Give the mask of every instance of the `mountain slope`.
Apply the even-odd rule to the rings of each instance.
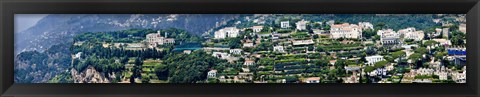
[[[106,32],[115,31],[138,28],[143,29],[159,29],[172,28],[185,29],[189,34],[200,35],[206,31],[218,26],[219,22],[227,21],[238,17],[240,15],[232,14],[151,14],[52,14],[54,15],[49,15],[38,21],[36,25],[22,32],[15,33],[15,53],[19,55],[15,55],[15,83],[44,83],[59,74],[69,69],[71,58],[69,49],[73,42],[73,37],[76,35],[87,32]]]
[[[36,25],[22,32],[15,33],[15,51],[18,55],[21,51],[35,50],[42,51],[54,44],[51,43],[61,43],[67,41],[71,41],[71,37],[80,33],[89,32],[109,31],[126,30],[124,29],[141,28],[156,29],[173,28],[186,29],[190,34],[200,35],[211,28],[217,26],[219,22],[230,20],[239,16],[236,14],[53,14],[47,16],[39,21]]]

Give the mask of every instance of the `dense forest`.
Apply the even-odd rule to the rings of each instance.
[[[79,41],[89,41],[92,43],[104,42],[109,43],[127,43],[140,42],[144,40],[146,35],[152,33],[157,33],[157,30],[149,29],[131,29],[127,30],[116,31],[106,32],[93,32],[85,33],[78,35],[74,37],[74,41],[78,42]],[[190,33],[185,30],[174,28],[167,28],[169,29],[165,29],[159,30],[161,35],[168,38],[175,38],[176,41],[185,42],[197,42],[202,40],[202,38],[195,35],[191,35]]]
[[[49,79],[62,72],[65,71],[65,68],[69,67],[71,62],[70,51],[68,48],[63,48],[66,47],[71,46],[72,43],[61,43],[63,44],[54,45],[48,49],[43,52],[33,51],[29,51],[23,52],[16,56],[15,59],[15,67],[14,72],[16,76],[15,78],[16,82],[21,83],[29,83],[41,81],[45,82],[49,80]]]
[[[167,65],[166,68],[158,68],[157,71],[157,75],[160,76],[164,75],[168,75],[169,77],[168,81],[171,83],[195,83],[202,80],[206,79],[206,75],[208,71],[218,64],[227,63],[226,60],[222,60],[214,57],[201,50],[196,50],[198,51],[195,51],[190,54],[170,53],[168,56],[163,59],[165,64]]]

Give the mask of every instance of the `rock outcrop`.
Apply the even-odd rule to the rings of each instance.
[[[73,76],[74,83],[110,83],[110,80],[108,78],[107,79],[103,73],[97,71],[94,67],[90,66],[88,66],[84,71],[80,72],[74,69],[71,70],[72,78]]]

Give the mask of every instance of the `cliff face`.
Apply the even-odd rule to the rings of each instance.
[[[73,78],[75,84],[76,83],[110,83],[110,82],[109,78],[105,77],[106,76],[102,73],[97,71],[94,67],[90,66],[86,68],[88,69],[81,72],[76,71],[78,70],[72,69],[71,70],[71,74]]]

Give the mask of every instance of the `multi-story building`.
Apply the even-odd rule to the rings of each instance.
[[[444,37],[448,38],[449,34],[449,28],[443,28],[442,33],[443,33],[443,37]]]
[[[296,24],[296,29],[299,30],[306,30],[306,27],[307,21],[301,20],[302,21],[298,21]]]
[[[216,78],[217,72],[217,70],[211,70],[207,73],[207,77],[210,78]]]
[[[409,28],[401,29],[398,31],[397,32],[402,35],[406,34],[408,32],[413,32],[417,30],[413,27],[407,27]]]
[[[230,54],[221,52],[214,52],[213,51],[212,56],[222,59],[226,59],[230,58]]]
[[[242,50],[243,49],[231,49],[228,51],[232,54],[238,55],[241,54]]]
[[[243,47],[254,47],[254,46],[253,42],[246,42],[248,43],[243,43]]]
[[[377,62],[385,60],[383,57],[384,56],[378,55],[374,55],[372,56],[368,56],[364,58],[367,60],[367,63],[364,63],[371,66],[372,65],[376,63]]]
[[[442,29],[440,28],[435,28],[435,34],[441,35],[439,34],[442,33]]]
[[[378,68],[372,71],[367,73],[369,76],[385,76],[387,72],[386,68]]]
[[[363,29],[374,29],[373,25],[369,22],[359,22],[358,25]]]
[[[451,73],[452,77],[453,80],[458,83],[465,83],[466,81],[466,70],[464,65],[463,70],[463,72],[455,72]]]
[[[282,46],[274,46],[273,50],[275,51],[273,52],[279,52],[284,53],[285,51],[284,52],[284,47]]]
[[[320,83],[320,77],[308,77],[310,78],[306,78],[304,81],[304,83]]]
[[[331,25],[330,33],[331,37],[331,38],[335,39],[342,38],[352,38],[357,39],[362,37],[362,29],[358,25],[346,23],[342,23],[344,24],[335,24]]]
[[[396,33],[396,32],[392,30],[394,29],[387,29],[385,30],[379,30],[377,31],[377,35],[382,36],[384,32],[385,33]]]
[[[394,44],[398,44],[400,41],[400,35],[396,32],[391,29],[386,29],[388,30],[379,30],[377,33],[377,35],[380,35],[380,40],[381,44],[386,45]]]
[[[420,75],[432,75],[434,72],[435,71],[431,68],[420,68],[416,70],[416,73]]]
[[[281,24],[281,28],[289,28],[290,26],[289,21],[282,21]]]
[[[252,28],[253,32],[261,32],[263,30],[263,26],[253,26]]]
[[[244,65],[248,66],[256,64],[255,63],[255,61],[251,59],[246,59],[244,63]]]
[[[463,23],[459,25],[459,28],[460,32],[466,33],[466,24]]]
[[[221,29],[215,32],[215,34],[214,38],[217,39],[223,39],[229,37],[236,37],[240,34],[239,33],[240,30],[235,27],[227,27],[222,29]]]
[[[313,33],[319,35],[329,35],[329,33],[327,31],[318,29],[313,29]]]
[[[448,78],[448,73],[444,71],[441,71],[436,74],[439,76],[439,80],[447,80]]]
[[[297,46],[298,45],[310,45],[314,44],[314,41],[310,39],[308,40],[294,40],[292,41],[293,45]]]
[[[172,38],[166,38],[162,36],[161,37],[160,31],[157,31],[157,33],[151,33],[146,35],[146,41],[150,48],[156,47],[158,45],[171,44],[175,43],[175,40]],[[168,34],[164,35],[167,36],[167,35]]]
[[[425,36],[424,31],[412,31],[414,32],[409,32],[405,33],[404,38],[405,39],[413,39],[415,41],[422,41],[424,37]]]

